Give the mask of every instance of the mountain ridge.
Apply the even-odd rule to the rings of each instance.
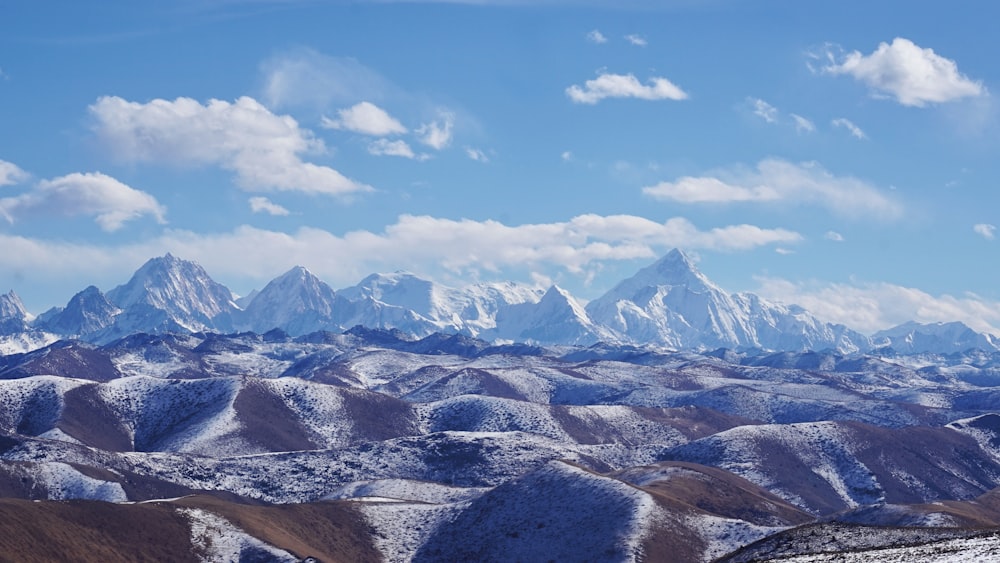
[[[75,295],[65,307],[56,307],[35,318],[28,314],[14,291],[0,297],[0,336],[5,351],[26,351],[63,337],[104,344],[133,333],[254,331],[260,335],[277,328],[295,337],[318,331],[342,332],[356,326],[378,329],[396,329],[420,339],[438,332],[458,334],[500,343],[587,346],[601,342],[653,346],[676,350],[755,349],[774,351],[832,350],[845,355],[879,350],[902,354],[960,352],[970,348],[1000,351],[1000,343],[990,335],[978,333],[959,322],[924,325],[909,322],[869,337],[843,325],[823,322],[800,306],[774,303],[750,292],[728,294],[703,274],[683,251],[674,249],[585,305],[565,290],[554,285],[544,291],[514,282],[480,283],[452,288],[407,272],[369,275],[354,286],[335,290],[301,265],[292,268],[245,298],[237,299],[229,289],[214,280],[199,264],[168,254],[148,260],[124,283],[104,293],[92,285]]]

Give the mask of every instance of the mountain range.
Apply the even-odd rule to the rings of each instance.
[[[869,337],[842,325],[823,322],[801,307],[771,302],[751,293],[728,294],[706,277],[682,251],[675,249],[596,299],[585,304],[557,285],[544,290],[511,282],[474,284],[456,289],[408,273],[372,274],[353,287],[335,290],[303,267],[295,267],[246,297],[238,299],[228,288],[213,280],[200,265],[169,254],[148,260],[127,282],[104,293],[92,285],[72,297],[66,306],[53,308],[33,318],[13,291],[0,296],[0,352],[24,352],[67,337],[102,344],[137,333],[255,332],[261,334],[277,329],[295,337],[319,331],[341,332],[356,326],[379,329],[396,329],[417,339],[435,333],[459,334],[495,342],[587,346],[597,343],[644,345],[678,350],[755,349],[776,351],[833,350],[844,354],[877,350],[902,354],[959,352],[972,348],[996,351],[1000,346],[993,336],[976,332],[961,323],[921,324],[910,322]]]

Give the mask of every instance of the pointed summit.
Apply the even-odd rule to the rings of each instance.
[[[593,322],[582,305],[569,292],[553,284],[537,303],[523,303],[500,309],[496,318],[497,327],[496,332],[499,338],[516,341],[525,341],[543,344],[564,344],[589,345],[601,341],[612,341],[617,340],[611,332]]]
[[[693,261],[682,251],[675,248],[654,263],[638,272],[631,280],[634,280],[635,284],[643,287],[660,286],[685,286],[693,289],[716,288],[708,278],[698,270]]]
[[[237,309],[230,290],[212,279],[200,265],[194,262],[181,259],[169,253],[161,257],[151,259],[136,271],[128,283],[117,287],[106,294],[110,301],[127,312],[139,308],[163,311],[168,319],[187,329],[195,331],[209,329],[228,330],[229,318]]]
[[[112,325],[116,317],[121,311],[118,307],[114,306],[96,286],[89,286],[72,297],[65,308],[46,319],[44,325],[45,329],[56,334],[71,336],[83,336],[100,331]]]
[[[0,320],[15,318],[26,320],[28,316],[23,304],[18,295],[12,289],[6,294],[0,295]]]
[[[267,284],[248,304],[242,316],[241,327],[260,333],[279,328],[294,336],[300,335],[319,330],[335,328],[331,319],[335,297],[334,290],[304,267],[296,266]]]
[[[30,318],[19,296],[12,289],[6,294],[0,295],[0,334],[14,334],[28,330],[28,322]]]

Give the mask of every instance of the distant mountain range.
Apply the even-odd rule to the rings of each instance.
[[[417,338],[440,332],[499,342],[516,342],[543,345],[590,345],[600,342],[616,345],[641,345],[681,350],[754,349],[777,351],[829,350],[844,354],[874,351],[904,354],[959,352],[975,348],[996,352],[1000,346],[993,336],[976,332],[961,323],[918,324],[910,322],[869,337],[842,325],[822,322],[803,308],[770,302],[752,293],[728,294],[703,275],[682,251],[676,249],[585,305],[557,285],[545,291],[516,283],[480,283],[458,288],[448,287],[409,273],[372,274],[355,286],[336,290],[302,267],[295,267],[245,298],[237,299],[227,287],[213,280],[199,264],[169,254],[149,260],[127,282],[105,293],[92,285],[72,297],[65,307],[53,308],[33,319],[14,292],[0,296],[0,353],[24,352],[66,338],[102,344],[136,333],[254,332],[261,334],[277,329],[295,337],[319,331],[341,332],[356,326],[378,329],[395,329]]]

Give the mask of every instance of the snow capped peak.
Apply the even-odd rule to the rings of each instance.
[[[285,273],[271,281],[249,302],[238,325],[243,328],[263,333],[275,328],[279,328],[293,334],[300,334],[333,327],[332,319],[335,297],[334,290],[304,267],[296,266]]]
[[[80,336],[94,333],[111,326],[121,310],[110,302],[104,294],[95,286],[89,286],[71,298],[66,307],[57,313],[46,318],[44,325],[46,329],[58,334]]]
[[[692,288],[716,288],[708,278],[701,273],[687,255],[677,249],[673,249],[655,263],[639,271],[632,279],[649,286],[686,286]]]
[[[171,319],[181,326],[194,330],[217,327],[213,320],[224,314],[231,314],[237,310],[231,290],[214,281],[200,265],[194,262],[177,258],[168,253],[164,257],[152,258],[136,271],[128,283],[117,287],[106,294],[109,300],[124,310],[148,307],[166,312]]]
[[[28,315],[20,298],[12,289],[6,294],[0,295],[0,319],[27,319]]]

